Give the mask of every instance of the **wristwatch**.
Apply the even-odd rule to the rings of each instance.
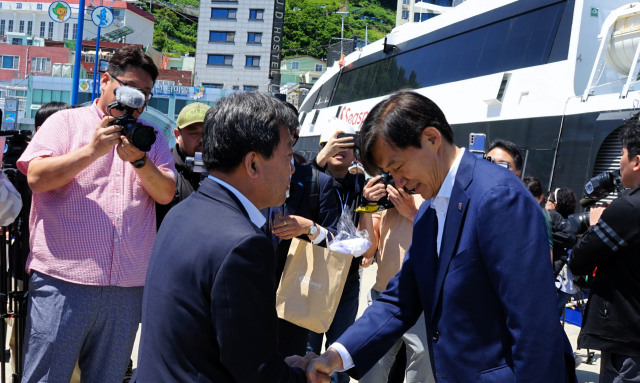
[[[146,162],[146,152],[143,157],[141,159],[131,162],[131,163],[135,168],[139,169],[145,166]]]
[[[310,236],[312,236],[316,234],[318,230],[316,223],[314,221],[313,226],[310,227],[309,232],[307,235]]]

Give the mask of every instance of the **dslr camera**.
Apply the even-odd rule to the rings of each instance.
[[[362,206],[357,209],[356,208],[356,212],[371,213],[384,210],[393,208],[395,207],[391,201],[389,200],[388,196],[385,196],[376,201],[375,200],[376,205],[368,205],[369,203],[373,203],[374,201],[369,201],[364,198],[362,200]],[[380,175],[380,180],[376,184],[384,183],[385,189],[389,186],[391,186],[397,189],[393,178],[390,173],[386,172],[382,172]],[[415,194],[415,192],[407,190],[406,188],[402,188],[405,192],[411,194]]]
[[[381,179],[375,184],[383,183],[386,189],[389,185],[395,187],[395,182],[391,174],[387,172],[380,173]],[[377,205],[383,209],[387,209],[394,208],[393,203],[389,200],[388,196],[384,196],[377,201]]]
[[[615,193],[621,193],[626,189],[622,184],[621,180],[620,169],[615,170],[602,173],[590,179],[586,184],[584,188],[583,197],[580,201],[580,205],[585,208],[589,208],[610,194]],[[589,227],[590,212],[588,210],[584,212],[570,215],[567,219],[571,225],[572,229],[576,235],[583,234]]]
[[[107,106],[107,112],[116,119],[109,123],[108,126],[112,126],[117,125],[123,128],[122,134],[137,148],[141,151],[145,152],[149,152],[156,139],[156,132],[152,127],[144,125],[137,121],[133,116],[136,110],[145,106],[146,102],[146,96],[138,89],[126,86],[120,86],[113,91],[117,100]],[[114,116],[112,110],[122,111],[126,112],[121,116]]]

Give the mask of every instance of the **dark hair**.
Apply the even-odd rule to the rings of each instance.
[[[523,162],[523,158],[520,150],[518,146],[512,142],[501,139],[495,139],[491,144],[489,149],[487,153],[496,148],[499,148],[509,153],[513,157],[515,164],[516,170],[522,170]]]
[[[566,188],[561,188],[554,192],[555,197],[556,209],[555,209],[562,217],[566,219],[570,215],[575,213],[577,199],[576,195],[572,189]]]
[[[61,110],[69,109],[73,108],[69,104],[62,102],[50,102],[45,104],[40,107],[36,113],[35,118],[35,123],[36,129],[44,124],[45,120],[55,113]]]
[[[107,73],[117,76],[124,74],[129,68],[140,68],[150,75],[154,83],[155,83],[159,73],[157,68],[151,57],[147,55],[138,47],[133,45],[129,45],[121,48],[116,51],[111,58],[107,69]]]
[[[434,127],[440,132],[445,141],[452,144],[454,139],[453,131],[439,107],[431,100],[413,91],[399,91],[374,106],[365,119],[360,129],[359,136],[361,148],[361,160],[368,174],[378,174],[380,169],[373,159],[373,149],[376,142],[379,138],[384,140],[391,145],[399,149],[404,149],[410,146],[421,148],[421,133],[428,127]]]
[[[280,142],[280,127],[284,125],[292,136],[298,126],[298,120],[292,110],[277,98],[260,92],[250,92],[246,93],[236,93],[223,98],[207,111],[204,122],[203,131],[203,160],[206,170],[215,170],[225,173],[231,172],[239,166],[246,155],[251,152],[256,152],[266,159],[270,159]]]
[[[298,152],[294,152],[293,154],[294,160],[303,165],[307,163],[307,159],[302,154]]]
[[[636,116],[625,124],[620,131],[619,138],[622,142],[623,147],[627,149],[629,159],[635,156],[640,155],[640,123],[636,114]]]
[[[535,198],[539,198],[542,194],[542,185],[540,180],[535,177],[530,176],[528,177],[524,177],[523,180],[524,183]]]
[[[286,101],[281,101],[295,113],[296,117],[299,117],[299,112],[297,108],[292,104]]]

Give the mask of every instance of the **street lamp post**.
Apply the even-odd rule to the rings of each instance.
[[[343,49],[344,31],[344,17],[347,15],[349,15],[349,12],[336,12],[336,14],[338,14],[342,15],[342,19],[341,36],[341,47],[340,56],[342,59]]]

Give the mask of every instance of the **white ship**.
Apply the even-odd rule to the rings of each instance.
[[[347,56],[343,69],[336,64],[324,74],[308,94],[300,110],[301,137],[295,149],[310,157],[318,150],[319,134],[333,116],[342,119],[357,129],[372,107],[396,90],[411,88],[433,100],[441,107],[454,130],[457,146],[468,147],[469,133],[486,133],[488,143],[497,138],[513,141],[523,149],[525,158],[523,175],[539,177],[546,189],[570,187],[581,197],[585,183],[596,174],[618,168],[621,151],[617,128],[637,112],[640,105],[640,86],[638,80],[640,49],[640,3],[620,0],[469,0],[441,15],[420,23],[405,24],[394,29],[387,37]]]

